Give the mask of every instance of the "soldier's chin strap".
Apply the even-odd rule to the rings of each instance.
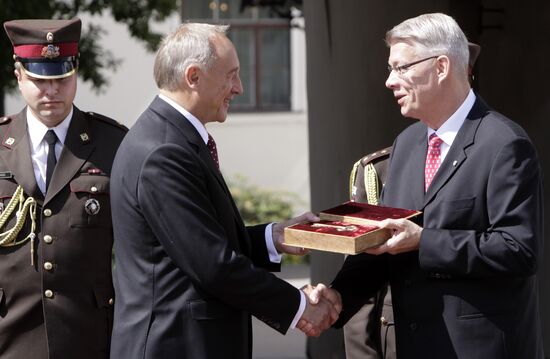
[[[0,229],[1,231],[17,206],[19,207],[16,213],[16,224],[10,229],[0,233],[0,246],[5,247],[15,246],[23,243],[30,239],[31,243],[31,266],[34,266],[34,244],[36,224],[36,209],[37,203],[33,197],[29,197],[25,199],[23,188],[18,186],[7,206],[0,216]],[[17,237],[23,226],[28,213],[31,220],[31,229],[29,234],[24,238],[18,241]]]

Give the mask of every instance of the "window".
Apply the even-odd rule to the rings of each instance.
[[[244,90],[244,94],[235,98],[231,107],[235,110],[250,111],[289,110],[291,105],[290,40],[290,24],[289,19],[271,17],[268,9],[261,7],[246,7],[241,12],[241,0],[182,0],[182,19],[203,22],[229,24],[231,28],[229,36],[235,45],[238,53],[241,67],[240,73]]]

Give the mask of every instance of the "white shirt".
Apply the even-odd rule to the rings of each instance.
[[[27,123],[27,128],[30,142],[31,158],[35,177],[37,185],[44,195],[46,191],[46,168],[48,152],[49,152],[47,143],[44,139],[46,132],[50,129],[54,130],[58,140],[55,146],[55,150],[56,158],[59,160],[73,113],[73,109],[71,106],[71,110],[66,118],[54,128],[49,128],[37,119],[28,106],[26,113]]]
[[[441,163],[443,162],[457,134],[474,104],[476,99],[474,92],[470,89],[469,93],[462,104],[448,120],[444,122],[442,126],[437,131],[430,128],[428,128],[428,140],[430,135],[435,132],[439,138],[443,141],[440,148],[441,152]]]
[[[188,111],[174,101],[163,94],[159,94],[159,98],[165,101],[184,116],[195,128],[199,133],[205,144],[208,142],[208,133],[203,123]],[[278,253],[273,242],[272,231],[273,222],[265,227],[265,241],[271,263],[280,263],[281,261],[282,255]],[[306,305],[304,293],[300,289],[301,299],[300,306],[291,324],[291,328],[295,328],[305,309]]]

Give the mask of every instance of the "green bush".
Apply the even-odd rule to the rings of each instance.
[[[247,180],[244,176],[238,175],[228,181],[228,185],[242,218],[246,225],[252,225],[273,222],[280,222],[288,219],[294,216],[294,205],[300,203],[300,199],[296,195],[286,192],[267,189],[251,184]],[[305,263],[309,261],[308,255],[302,257],[283,255],[283,261],[287,264],[296,264]]]

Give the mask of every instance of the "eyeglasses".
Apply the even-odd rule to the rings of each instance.
[[[426,61],[432,59],[439,57],[437,56],[432,56],[417,61],[398,66],[392,67],[392,66],[388,64],[387,67],[389,73],[393,72],[394,71],[400,75],[402,75],[411,67],[415,65]]]

